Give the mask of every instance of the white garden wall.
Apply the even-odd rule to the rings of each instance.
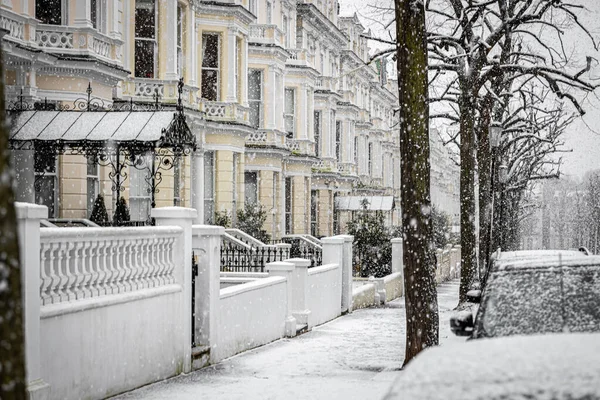
[[[391,301],[403,295],[404,285],[402,274],[401,272],[396,272],[384,277],[385,288],[386,294],[386,302]]]
[[[341,270],[338,264],[329,264],[318,267],[312,268],[308,270],[308,307],[311,313],[310,320],[312,325],[319,325],[335,318],[341,315],[341,283]]]
[[[363,308],[370,307],[375,305],[376,295],[377,292],[375,284],[365,284],[353,290],[353,309],[355,310]]]
[[[273,341],[282,338],[285,332],[285,322],[287,314],[287,304],[286,279],[282,277],[270,277],[230,287],[220,290],[218,309],[218,323],[216,335],[216,346],[212,347],[211,354],[211,360],[215,362],[253,348]]]
[[[148,289],[117,295],[105,296],[73,302],[43,306],[41,310],[41,329],[40,333],[42,377],[50,386],[50,399],[100,399],[170,377],[183,372],[185,345],[189,343],[190,332],[183,331],[181,315],[175,311],[182,309],[182,289],[180,285],[169,285],[163,287]]]

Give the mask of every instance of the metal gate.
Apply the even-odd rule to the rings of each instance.
[[[192,309],[191,318],[192,318],[191,323],[191,340],[192,348],[196,347],[195,336],[196,312],[195,302],[196,284],[196,279],[198,275],[198,265],[196,256],[194,252],[192,254],[192,266],[191,270],[192,274],[191,293],[191,305]]]

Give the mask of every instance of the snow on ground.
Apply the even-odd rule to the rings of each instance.
[[[279,340],[268,345],[246,352],[215,365],[122,395],[116,399],[179,399],[183,400],[204,398],[213,400],[258,399],[379,399],[384,395],[396,377],[403,361],[405,345],[405,320],[404,297],[389,303],[383,308],[362,309],[315,328],[310,332],[295,338]],[[440,314],[440,343],[466,340],[456,337],[450,332],[448,320],[458,300],[458,280],[438,286],[438,294]]]

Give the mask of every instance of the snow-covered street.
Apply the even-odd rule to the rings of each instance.
[[[228,359],[216,365],[143,388],[116,398],[121,399],[229,399],[378,399],[382,397],[398,373],[404,356],[405,324],[404,298],[400,298],[381,308],[362,309],[315,328],[311,332],[292,339],[283,339]],[[438,286],[438,293],[440,316],[440,342],[465,340],[451,334],[448,323],[452,308],[456,306],[458,297],[458,280]]]

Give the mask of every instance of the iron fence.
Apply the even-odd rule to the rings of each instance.
[[[253,247],[243,247],[234,243],[223,241],[221,247],[221,271],[226,272],[264,272],[264,268],[267,263],[278,261],[282,261],[289,257],[286,249],[279,247],[266,246],[257,248]]]

